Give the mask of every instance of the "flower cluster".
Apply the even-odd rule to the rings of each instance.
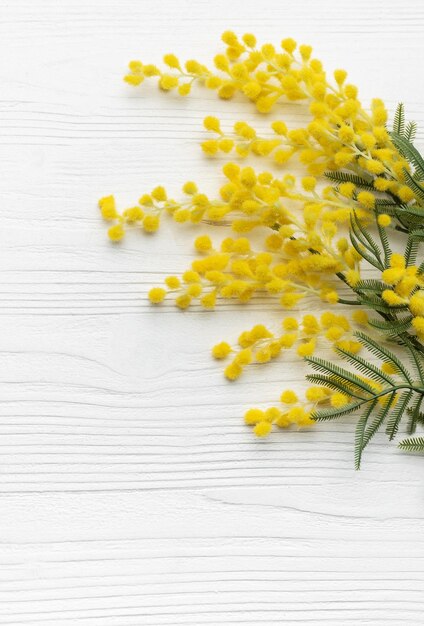
[[[162,185],[141,196],[137,204],[118,213],[113,195],[102,198],[99,203],[103,218],[110,222],[109,236],[112,241],[120,241],[129,227],[152,233],[158,230],[162,216],[167,215],[176,222],[219,226],[230,229],[229,235],[216,244],[206,231],[195,238],[194,247],[199,256],[181,276],[167,276],[163,286],[151,288],[148,299],[155,305],[172,296],[177,307],[184,310],[197,301],[204,309],[213,309],[219,301],[230,299],[245,304],[257,295],[277,299],[283,309],[292,309],[308,294],[328,304],[357,305],[351,318],[329,311],[318,317],[307,313],[301,320],[286,316],[277,332],[260,323],[241,334],[235,347],[224,341],[213,347],[212,354],[217,360],[231,359],[224,369],[227,379],[236,380],[247,365],[269,362],[292,347],[300,357],[308,358],[317,370],[331,373],[306,390],[304,403],[289,389],[281,394],[283,408],[249,409],[244,418],[260,438],[268,434],[273,427],[310,426],[323,406],[326,419],[352,411],[365,403],[383,404],[386,412],[395,405],[399,394],[391,375],[401,371],[413,393],[419,393],[392,353],[379,348],[379,342],[358,332],[352,333],[352,323],[378,331],[422,355],[424,349],[424,264],[416,261],[419,242],[424,240],[424,232],[419,228],[424,214],[424,161],[413,146],[414,124],[405,128],[402,104],[396,113],[393,133],[387,129],[388,113],[381,99],[374,99],[367,110],[358,99],[358,88],[347,81],[347,72],[338,68],[330,79],[319,60],[313,57],[311,47],[285,38],[278,48],[268,43],[258,47],[255,36],[247,33],[240,38],[228,30],[222,37],[227,49],[213,59],[213,69],[192,59],[183,64],[173,53],[163,56],[167,70],[139,61],[130,61],[126,82],[137,87],[147,78],[156,77],[162,91],[177,90],[182,97],[190,93],[195,82],[217,92],[219,97],[228,100],[238,93],[253,103],[262,115],[286,101],[303,101],[308,108],[311,120],[304,128],[289,129],[283,120],[274,121],[267,132],[259,134],[251,124],[238,120],[228,131],[214,115],[204,119],[205,130],[212,134],[200,144],[204,153],[213,157],[232,153],[232,160],[222,165],[224,180],[216,194],[209,198],[192,180],[185,183],[177,200],[170,198]],[[352,375],[312,356],[322,340],[329,342],[337,353],[356,367],[372,374],[371,379]],[[363,344],[377,356],[388,355],[378,372],[356,356]],[[395,231],[408,236],[405,254],[393,253],[388,240]],[[267,166],[259,170],[243,165],[243,159],[250,155],[267,161]],[[305,170],[303,178],[281,171],[293,159]],[[371,280],[364,278],[363,264],[378,270],[378,275]],[[384,319],[371,319],[368,312],[374,311]],[[343,297],[347,288],[352,295]]]
[[[221,360],[231,356],[232,360],[223,373],[230,380],[234,380],[240,376],[244,367],[252,363],[266,363],[279,356],[282,351],[295,347],[297,354],[301,357],[312,356],[320,345],[319,341],[323,339],[338,348],[342,348],[354,353],[358,352],[362,346],[356,341],[351,333],[351,324],[347,316],[341,314],[337,315],[331,311],[326,311],[319,317],[308,313],[299,321],[294,317],[288,317],[284,318],[278,331],[274,331],[262,324],[258,324],[248,331],[243,331],[238,338],[237,345],[231,346],[226,342],[222,342],[213,347],[212,354],[215,358]],[[367,315],[361,310],[353,314],[353,321],[360,325],[366,325],[368,321]]]
[[[419,337],[424,340],[424,275],[419,271],[419,267],[415,265],[406,266],[405,257],[397,253],[393,253],[390,258],[389,267],[382,272],[382,281],[388,285],[382,292],[382,298],[386,304],[399,310],[409,309],[412,316],[412,325]]]
[[[272,137],[258,136],[255,130],[244,122],[236,122],[232,134],[223,133],[219,121],[212,116],[205,119],[205,127],[216,134],[218,138],[203,142],[202,149],[210,155],[220,151],[227,153],[234,149],[241,158],[252,152],[260,156],[272,155],[275,163],[282,166],[296,153],[312,175],[320,175],[329,170],[335,170],[356,165],[377,179],[371,183],[375,190],[393,192],[405,203],[414,197],[412,190],[405,183],[404,169],[409,170],[409,164],[394,146],[386,127],[388,113],[381,99],[372,100],[370,112],[366,111],[358,99],[358,88],[348,83],[346,70],[339,69],[334,72],[333,81],[329,81],[321,61],[312,57],[312,48],[307,45],[298,46],[292,38],[283,39],[279,49],[267,42],[258,49],[256,39],[252,34],[246,34],[240,39],[231,31],[223,33],[222,39],[227,46],[225,53],[214,57],[214,71],[194,60],[186,61],[184,71],[178,58],[172,54],[164,55],[164,61],[169,69],[165,73],[155,66],[132,60],[129,65],[130,72],[124,79],[132,85],[138,85],[147,77],[158,76],[160,89],[167,91],[178,88],[180,94],[187,95],[195,81],[215,90],[222,99],[231,99],[237,92],[254,102],[259,113],[267,113],[277,104],[286,101],[306,101],[312,118],[307,127],[289,130],[282,120],[272,123]]]
[[[181,201],[169,200],[164,189],[159,187],[140,198],[138,207],[128,208],[118,215],[112,195],[99,201],[104,219],[115,221],[109,231],[109,237],[116,242],[122,238],[128,225],[152,232],[158,228],[162,213],[170,214],[176,222],[198,222],[230,226],[235,233],[245,235],[256,229],[269,230],[263,239],[263,248],[258,252],[253,251],[247,237],[226,237],[215,250],[208,235],[198,236],[194,247],[205,256],[192,262],[192,269],[197,274],[189,273],[178,285],[174,279],[167,285],[168,291],[178,292],[177,306],[182,302],[190,304],[189,298],[208,295],[201,303],[207,308],[213,308],[216,297],[235,298],[245,303],[258,291],[279,296],[282,306],[290,308],[307,293],[311,293],[330,303],[338,302],[336,275],[344,273],[346,280],[358,276],[361,256],[344,236],[339,236],[339,228],[348,221],[351,211],[355,210],[366,217],[366,213],[353,201],[349,204],[341,201],[333,187],[326,187],[319,196],[315,191],[316,179],[309,176],[303,178],[297,187],[295,177],[289,174],[277,179],[268,171],[257,173],[250,167],[242,168],[234,163],[228,163],[222,168],[227,182],[220,187],[220,199],[212,200],[202,193],[198,193],[196,185],[190,181],[185,184],[183,190],[187,197]],[[200,287],[189,289],[189,293],[182,291],[184,283],[199,283]],[[156,289],[150,297],[156,303],[159,293]]]

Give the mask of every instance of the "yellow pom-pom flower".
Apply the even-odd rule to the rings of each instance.
[[[213,155],[217,153],[219,149],[219,144],[217,140],[206,140],[201,143],[201,147],[204,153],[209,155]]]
[[[120,241],[124,236],[125,232],[121,224],[117,224],[108,229],[108,235],[111,241],[116,242]]]
[[[102,198],[99,201],[99,207],[101,211],[102,217],[106,220],[112,220],[118,217],[114,196],[110,195]]]
[[[207,252],[211,250],[212,248],[212,243],[210,237],[207,235],[201,235],[195,239],[194,245],[196,250],[200,252]]]
[[[149,299],[152,303],[157,304],[161,303],[164,299],[166,295],[166,290],[162,288],[156,287],[150,290],[148,295]]]
[[[146,215],[143,219],[142,225],[145,232],[152,233],[156,232],[158,230],[160,223],[160,219],[158,215]]]
[[[280,399],[280,401],[285,404],[294,404],[298,402],[298,398],[295,392],[291,390],[286,390],[281,394]]]
[[[287,38],[283,40],[282,39],[281,46],[285,51],[289,53],[293,53],[296,48],[297,44],[295,40],[291,38]]]
[[[272,424],[268,421],[264,421],[257,423],[254,428],[254,432],[257,437],[265,437],[271,432],[272,428]]]
[[[391,375],[398,373],[398,369],[397,368],[392,362],[384,362],[383,364],[382,362],[381,368],[384,373]]]
[[[194,182],[190,181],[188,181],[184,184],[183,188],[183,192],[188,195],[193,195],[197,193],[198,189],[197,190],[197,186]]]
[[[409,307],[411,311],[414,316],[424,316],[424,291],[420,290],[412,295],[409,301]]]
[[[178,93],[182,96],[186,96],[190,93],[191,89],[191,84],[189,83],[183,83],[185,84],[180,84],[178,88]]]
[[[357,198],[358,202],[368,209],[373,209],[375,205],[375,197],[373,193],[365,191],[361,191],[363,192],[358,193]]]
[[[387,289],[382,292],[382,298],[388,305],[393,306],[399,306],[404,304],[405,300],[392,290]]]
[[[170,276],[165,279],[165,283],[169,289],[174,290],[179,288],[181,284],[181,283],[180,279],[176,276]]]
[[[284,319],[282,324],[284,329],[288,331],[293,330],[297,330],[299,326],[298,322],[295,318],[291,317],[288,317]]]
[[[311,356],[313,355],[316,347],[316,342],[313,338],[310,341],[300,344],[297,349],[297,354],[302,357],[306,357]]]
[[[242,367],[237,363],[232,362],[224,370],[224,374],[228,380],[233,381],[237,379],[242,373]]]
[[[256,38],[253,34],[247,33],[242,36],[242,39],[246,46],[250,48],[254,48],[256,45]]]
[[[213,116],[208,116],[204,118],[203,124],[206,130],[213,131],[220,134],[222,133],[219,119]]]
[[[226,342],[222,342],[220,343],[215,345],[212,349],[212,354],[214,358],[219,360],[225,358],[230,354],[232,350],[230,345]]]
[[[160,78],[159,83],[160,88],[164,91],[169,91],[175,89],[178,85],[178,78],[174,76],[165,74]]]
[[[390,216],[386,214],[380,214],[377,219],[379,225],[383,227],[388,227],[391,223],[392,221]]]
[[[177,307],[183,310],[187,309],[190,305],[191,303],[191,297],[187,294],[182,294],[176,298],[175,302]]]
[[[413,328],[414,328],[418,336],[422,339],[424,339],[424,316],[416,316],[412,321]]]
[[[340,392],[335,392],[337,393],[332,394],[330,398],[330,403],[332,407],[336,408],[340,408],[348,404],[349,402],[349,398],[347,395]]]
[[[399,268],[404,269],[406,265],[405,257],[402,255],[398,253],[393,253],[390,258],[390,266],[394,268]]]
[[[311,386],[306,390],[305,395],[306,399],[310,402],[315,403],[319,403],[325,401],[328,397],[328,389],[323,387],[315,386]]]
[[[265,413],[261,409],[255,408],[251,408],[245,413],[244,418],[245,423],[249,425],[254,425],[260,423],[258,422],[267,421],[265,418]]]

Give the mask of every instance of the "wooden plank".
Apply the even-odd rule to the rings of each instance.
[[[3,91],[0,100],[2,225],[0,231],[0,625],[131,626],[245,624],[403,626],[423,624],[424,543],[417,531],[423,524],[422,459],[402,454],[380,433],[365,455],[362,472],[353,471],[353,420],[347,419],[306,432],[277,432],[265,441],[255,441],[241,419],[248,406],[272,406],[285,386],[302,390],[304,369],[290,352],[268,366],[254,366],[235,384],[228,384],[208,352],[215,341],[235,339],[241,330],[261,321],[277,328],[282,314],[277,304],[258,297],[247,308],[225,303],[218,312],[176,311],[170,303],[154,311],[145,298],[149,287],[189,266],[194,229],[167,224],[155,238],[132,232],[120,246],[109,245],[96,205],[99,196],[115,193],[120,206],[130,205],[145,191],[164,183],[174,197],[187,179],[197,179],[208,194],[219,186],[222,160],[201,157],[197,143],[205,137],[201,121],[206,114],[217,114],[228,128],[237,119],[246,119],[265,132],[271,120],[254,113],[248,102],[219,102],[212,93],[198,89],[188,100],[159,93],[153,85],[134,91],[120,80],[131,57],[156,62],[168,51],[207,62],[220,48],[219,35],[224,29],[256,33],[260,40],[278,42],[287,35],[312,45],[329,70],[345,66],[365,101],[381,96],[393,112],[398,100],[406,102],[408,116],[419,123],[418,142],[424,139],[424,90],[416,75],[423,49],[424,10],[421,2],[303,0],[296,3],[272,0],[260,4],[250,1],[91,0],[0,0],[0,64]],[[289,105],[277,113],[293,127],[309,119],[303,105]],[[316,306],[306,298],[297,310],[298,315]]]

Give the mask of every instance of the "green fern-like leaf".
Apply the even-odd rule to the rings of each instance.
[[[377,279],[363,279],[358,281],[355,285],[355,290],[360,291],[369,291],[377,293],[380,293],[387,288],[387,284]]]
[[[399,208],[400,203],[395,201],[384,198],[376,198],[375,201],[375,206],[378,208],[383,208],[386,210],[383,212],[390,214],[390,210],[394,211],[398,206]]]
[[[420,416],[419,410],[424,397],[424,368],[421,364],[421,357],[414,348],[412,339],[405,339],[402,347],[412,353],[410,361],[413,371],[396,355],[383,344],[363,333],[354,333],[358,339],[371,354],[390,364],[397,374],[391,375],[387,374],[380,368],[361,356],[340,348],[335,349],[338,354],[352,369],[346,369],[332,362],[316,357],[310,357],[306,359],[316,373],[308,374],[307,379],[311,382],[328,387],[333,391],[343,393],[346,397],[346,403],[339,407],[321,405],[312,412],[311,417],[317,421],[332,420],[355,413],[359,414],[355,437],[355,467],[359,469],[363,451],[381,427],[386,423],[386,432],[390,440],[394,438],[404,417],[412,413],[411,419],[415,425]],[[387,325],[397,323],[392,320],[386,320]]]
[[[390,375],[385,373],[379,368],[367,361],[359,355],[350,352],[341,348],[336,348],[336,353],[340,355],[348,362],[364,375],[374,380],[379,383],[385,384],[386,383],[393,386],[396,385],[396,381]]]
[[[326,421],[339,418],[354,412],[361,407],[364,401],[358,401],[347,404],[340,408],[329,408],[316,410],[311,412],[311,418],[317,421]]]
[[[400,442],[399,447],[401,449],[408,452],[424,453],[424,437],[417,437],[413,438],[406,439]]]
[[[363,441],[363,449],[366,447],[382,425],[388,416],[391,408],[396,398],[396,392],[392,391],[384,399],[382,406],[369,427],[365,431]]]
[[[381,250],[373,238],[368,230],[362,225],[355,212],[354,212],[352,216],[352,220],[351,220],[354,224],[356,229],[360,232],[364,241],[366,241],[366,245],[370,251],[375,255],[376,259],[380,259],[381,254]]]
[[[420,245],[424,239],[424,230],[418,229],[420,230],[413,230],[408,236],[404,254],[406,263],[407,266],[416,264],[417,256]]]
[[[345,393],[346,391],[346,383],[342,379],[338,379],[333,376],[328,376],[320,374],[315,373],[313,374],[308,374],[305,379],[314,384],[319,385],[325,386],[333,391]],[[351,390],[350,395],[358,399],[362,399],[362,395],[359,395]]]
[[[420,201],[424,202],[424,187],[417,181],[415,179],[405,168],[403,171],[406,181],[407,185],[411,188],[414,193],[420,200]]]
[[[398,430],[400,422],[402,418],[405,414],[409,403],[413,395],[413,391],[404,391],[401,395],[389,418],[386,431],[391,441],[394,438]]]
[[[411,323],[413,318],[412,316],[408,316],[407,318],[399,320],[391,320],[369,319],[369,323],[372,327],[376,328],[385,333],[389,336],[395,337],[407,331],[411,327]]]
[[[361,294],[361,303],[365,306],[381,313],[389,315],[393,313],[393,308],[385,304],[380,295],[374,293],[366,292]],[[399,306],[398,309],[401,310],[403,306]]]
[[[364,392],[370,394],[374,393],[373,387],[357,375],[356,374],[345,369],[332,362],[316,357],[308,357],[307,360],[313,369],[325,374],[329,374],[345,382],[346,384],[346,388],[351,388],[352,386],[360,392]]]
[[[403,217],[414,222],[414,217],[417,218],[415,222],[418,226],[422,225],[423,220],[424,216],[424,207],[415,204],[410,206],[408,205],[399,205],[396,210],[396,214],[398,218]]]
[[[340,171],[335,171],[333,172],[329,171],[325,172],[325,176],[331,181],[339,184],[346,183],[352,183],[357,187],[369,190],[375,192],[375,188],[372,183],[372,179],[366,179],[353,173]]]
[[[415,348],[411,342],[410,338],[405,338],[404,343],[409,353],[410,361],[419,380],[424,381],[424,357],[422,352],[418,352]]]
[[[396,355],[385,346],[383,344],[376,341],[364,333],[359,331],[354,334],[355,335],[355,336],[367,350],[385,362],[391,363],[399,372],[405,382],[412,384],[413,382],[411,374]]]
[[[417,127],[417,126],[416,122],[412,121],[410,121],[406,126],[403,136],[404,136],[406,140],[412,143],[414,141],[416,133]]]
[[[404,136],[405,128],[405,111],[403,103],[399,103],[397,106],[394,117],[393,126],[393,132],[401,136]]]
[[[388,268],[391,255],[391,249],[387,233],[386,228],[381,226],[378,222],[378,215],[376,215],[376,224],[380,239],[383,248],[384,256],[384,267]]]
[[[415,432],[417,424],[421,423],[422,425],[424,422],[424,414],[420,412],[420,408],[424,398],[423,396],[418,396],[415,401],[412,407],[407,409],[407,413],[409,414],[410,418],[408,425],[408,433],[412,434]]]
[[[374,398],[365,408],[365,410],[361,417],[359,418],[355,432],[355,469],[359,469],[361,463],[362,455],[364,448],[364,439],[366,426],[369,418],[373,412],[377,404],[378,400]]]
[[[372,265],[381,271],[385,269],[384,264],[381,259],[381,251],[380,249],[370,234],[361,224],[357,217],[355,212],[353,212],[350,222],[351,227],[349,232],[351,243],[358,253]]]
[[[424,178],[424,160],[419,152],[409,140],[395,133],[391,133],[392,140],[396,147],[407,160],[413,165],[415,170],[420,177],[420,179]]]

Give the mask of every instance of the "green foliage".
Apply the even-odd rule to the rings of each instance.
[[[346,403],[339,407],[329,407],[316,409],[312,414],[313,420],[322,421],[336,419],[352,413],[359,413],[355,437],[355,467],[359,470],[363,451],[373,437],[383,424],[386,424],[386,433],[391,441],[397,433],[402,419],[409,413],[415,417],[412,421],[416,422],[420,417],[419,408],[424,397],[424,366],[421,354],[408,341],[404,343],[404,348],[410,356],[410,362],[407,366],[397,355],[380,342],[359,331],[355,336],[360,341],[370,354],[379,358],[391,365],[396,374],[392,375],[387,374],[367,359],[343,349],[337,349],[337,353],[352,369],[347,369],[329,361],[316,357],[310,357],[306,359],[315,372],[306,377],[312,383],[325,386],[334,391],[342,392],[346,397]],[[410,433],[412,427],[410,419]]]
[[[397,106],[394,117],[393,126],[393,132],[401,136],[404,136],[405,128],[405,111],[403,103],[399,103]]]
[[[370,319],[369,322],[370,326],[376,328],[390,337],[395,337],[403,333],[411,328],[412,317],[413,316],[409,315],[405,318],[399,319],[395,321],[391,319],[387,320],[374,319]]]
[[[392,253],[391,241],[394,229],[403,234],[405,264],[407,268],[418,264],[418,275],[424,275],[424,262],[420,258],[420,247],[424,240],[424,159],[413,143],[416,131],[416,122],[406,122],[404,104],[400,103],[395,112],[391,137],[394,146],[411,167],[403,169],[404,182],[415,195],[410,201],[402,201],[393,191],[377,192],[374,186],[374,177],[356,164],[344,171],[329,171],[324,175],[335,184],[336,191],[342,183],[352,183],[356,188],[373,192],[375,199],[375,224],[368,225],[353,209],[349,231],[351,244],[363,261],[377,271],[377,277],[362,279],[352,285],[341,272],[337,275],[355,292],[356,300],[343,300],[347,304],[358,305],[375,313],[369,319],[369,326],[379,334],[378,340],[363,333],[355,334],[370,355],[389,365],[397,374],[389,375],[363,357],[342,349],[335,350],[347,367],[315,357],[306,358],[314,372],[306,377],[312,383],[324,386],[341,395],[340,405],[332,406],[321,405],[311,415],[317,421],[331,420],[355,413],[358,417],[355,438],[355,467],[360,468],[363,450],[383,425],[390,440],[395,437],[404,418],[407,431],[411,436],[419,425],[424,425],[424,412],[420,409],[424,404],[424,346],[413,326],[414,317],[410,311],[407,297],[398,304],[389,304],[383,296],[384,290],[396,289],[396,284],[386,284],[381,275],[390,265]],[[424,452],[424,437],[406,439],[399,445],[404,451]],[[383,213],[393,218],[390,227],[380,226],[378,216]],[[396,344],[400,356],[388,348],[389,343]],[[390,166],[383,176],[391,179]],[[352,202],[358,202],[358,194],[354,192]],[[400,180],[394,174],[393,180]]]
[[[399,447],[401,449],[408,452],[413,452],[424,453],[424,437],[417,437],[406,439],[400,442]]]
[[[350,222],[350,231],[349,233],[351,242],[356,251],[374,267],[380,270],[384,270],[385,266],[381,258],[382,252],[381,250],[367,229],[362,225],[355,212],[353,212]]]
[[[408,161],[415,169],[417,175],[419,181],[424,179],[424,160],[418,150],[414,146],[411,141],[404,137],[396,133],[391,133],[391,137],[394,144],[399,151]]]
[[[328,171],[324,175],[335,184],[337,190],[341,183],[353,183],[357,189],[363,189],[375,193],[375,210],[377,215],[382,212],[389,215],[398,222],[396,228],[406,233],[418,228],[422,225],[424,218],[424,159],[413,143],[416,131],[416,122],[405,122],[405,106],[401,102],[396,109],[392,130],[390,134],[394,146],[410,164],[414,172],[404,171],[405,183],[414,193],[415,199],[410,202],[403,202],[391,191],[377,193],[373,183],[373,176],[363,169],[358,168],[357,164],[348,171]],[[360,232],[360,224],[355,219],[352,228],[353,237],[352,244],[356,250],[361,253],[360,247],[365,246],[362,256],[365,260],[376,268],[380,268],[381,264],[376,258],[375,252],[363,242],[364,234]],[[384,251],[387,260],[387,247]],[[358,200],[355,193],[353,200]]]
[[[417,126],[416,122],[412,121],[406,123],[405,118],[405,109],[403,103],[399,103],[397,106],[394,117],[392,132],[396,135],[402,137],[408,141],[412,143],[414,141],[416,132]]]
[[[417,126],[416,122],[412,121],[410,121],[406,126],[404,136],[409,142],[413,142],[415,138],[417,127]]]
[[[325,173],[325,176],[331,181],[339,184],[348,182],[352,183],[357,187],[372,191],[376,191],[372,183],[372,178],[365,178],[361,176],[348,172],[338,171],[330,171]]]
[[[404,170],[404,175],[406,179],[407,185],[412,189],[414,193],[420,200],[424,202],[424,187],[417,181],[414,178],[405,168]]]
[[[407,301],[396,305],[388,304],[383,297],[383,292],[391,287],[377,277],[370,279],[361,279],[355,284],[350,286],[357,296],[357,303],[377,313],[379,317],[371,317],[368,324],[379,331],[389,339],[401,344],[411,340],[416,343],[415,333],[412,327],[413,317],[410,313]],[[363,259],[379,271],[382,272],[390,266],[390,259],[392,252],[386,228],[382,227],[378,224],[378,214],[376,218],[376,229],[380,240],[378,243],[368,227],[367,227],[358,219],[357,214],[353,211],[350,227],[350,239],[353,246]],[[420,245],[424,240],[424,229],[412,227],[406,239],[404,256],[406,266],[410,266],[416,263]],[[417,272],[424,273],[424,261]]]

